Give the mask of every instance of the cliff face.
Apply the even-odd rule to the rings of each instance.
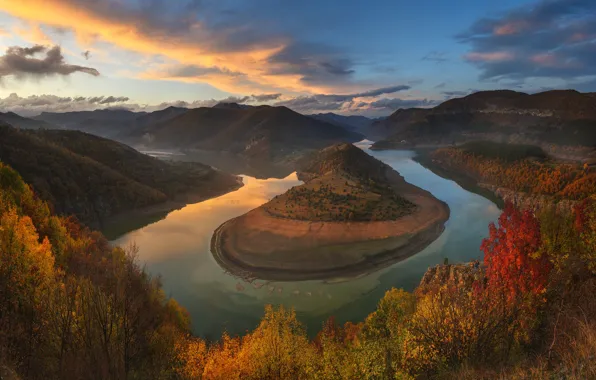
[[[452,287],[450,286],[470,288],[474,282],[483,280],[484,276],[484,265],[480,262],[477,261],[468,263],[458,264],[437,265],[434,267],[429,267],[415,292],[424,294],[430,290],[443,286]]]
[[[522,192],[518,192],[502,187],[482,183],[478,186],[488,189],[505,202],[509,202],[521,209],[528,209],[536,211],[548,209],[554,206],[557,211],[566,213],[571,212],[578,203],[578,201],[570,200],[556,200],[555,198],[545,195],[533,195]]]

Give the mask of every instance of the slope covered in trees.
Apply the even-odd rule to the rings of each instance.
[[[363,321],[338,325],[333,318],[324,323],[315,339],[310,340],[293,310],[268,306],[258,327],[242,336],[223,336],[214,343],[188,335],[188,317],[182,308],[164,295],[159,284],[135,264],[133,252],[110,246],[100,234],[85,229],[71,219],[52,215],[47,204],[39,200],[14,170],[0,163],[0,361],[0,373],[15,373],[23,379],[307,379],[443,378],[448,379],[515,378],[553,378],[585,379],[596,377],[593,355],[596,345],[596,197],[585,199],[571,215],[546,210],[538,215],[508,206],[483,243],[484,264],[435,268],[414,294],[392,288],[379,302],[376,310]],[[434,278],[439,271],[461,275]]]
[[[353,142],[361,140],[364,136],[335,125],[299,114],[285,107],[258,106],[245,108],[225,107],[202,108],[192,109],[178,116],[160,123],[156,123],[134,131],[128,138],[138,140],[149,146],[161,148],[192,149],[199,149],[215,151],[224,151],[242,155],[246,158],[277,161],[298,156],[305,151],[314,150],[339,142]]]
[[[9,126],[0,126],[0,160],[16,169],[44,200],[48,200],[58,214],[67,215],[73,214],[86,224],[98,227],[109,217],[123,212],[163,203],[170,200],[183,202],[191,199],[202,199],[224,193],[239,186],[236,177],[222,173],[200,163],[174,163],[161,161],[140,153],[125,145],[77,131],[30,131],[18,130]]]
[[[449,170],[464,173],[480,182],[534,195],[545,195],[560,199],[581,200],[593,194],[596,187],[596,173],[593,168],[583,165],[571,163],[564,163],[548,160],[540,148],[536,147],[488,142],[465,144],[459,147],[440,148],[431,154],[433,163]]]

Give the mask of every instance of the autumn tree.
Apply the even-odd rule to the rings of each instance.
[[[536,323],[536,313],[540,305],[545,302],[545,295],[550,271],[552,266],[547,256],[540,251],[541,245],[541,237],[539,221],[530,210],[520,211],[511,204],[507,204],[499,219],[497,227],[493,222],[489,226],[489,237],[483,240],[481,248],[484,253],[484,262],[486,269],[486,286],[485,293],[493,298],[495,303],[506,302],[511,309],[519,312],[518,320],[520,329],[516,331],[517,337],[523,339],[528,339],[527,331]]]

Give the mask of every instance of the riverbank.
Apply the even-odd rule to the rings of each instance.
[[[447,204],[437,199],[431,194],[408,183],[396,172],[391,182],[395,192],[417,206],[413,213],[394,220],[358,222],[346,221],[317,221],[299,220],[274,216],[261,207],[225,223],[216,230],[211,241],[211,249],[214,257],[220,265],[233,274],[245,278],[256,277],[269,280],[284,281],[338,278],[358,276],[402,260],[420,251],[441,235],[450,212]]]
[[[171,212],[181,209],[190,204],[198,203],[210,199],[218,197],[237,190],[244,186],[241,176],[236,176],[236,181],[221,187],[213,184],[217,183],[217,179],[213,179],[212,185],[200,188],[191,193],[181,194],[174,199],[168,200],[165,202],[121,213],[111,216],[104,221],[100,230],[109,240],[113,240],[129,232],[136,230],[163,219]],[[216,175],[223,172],[216,171]]]
[[[479,195],[489,200],[497,205],[500,209],[504,208],[505,201],[495,192],[488,188],[483,186],[477,182],[475,178],[464,173],[444,167],[433,161],[430,154],[435,148],[428,148],[424,149],[420,148],[413,151],[417,154],[411,159],[413,160],[440,177],[454,181],[464,189],[468,191]]]

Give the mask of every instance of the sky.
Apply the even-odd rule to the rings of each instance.
[[[445,100],[479,91],[505,88],[526,92],[573,88],[585,92],[596,91],[596,0],[414,0],[306,0],[296,1],[262,0],[0,0],[0,111],[13,111],[30,117],[44,111],[57,112],[111,108],[152,111],[172,105],[190,107],[210,106],[222,101],[250,104],[283,105],[303,113],[331,112],[375,117],[388,115],[399,108],[434,106]]]

